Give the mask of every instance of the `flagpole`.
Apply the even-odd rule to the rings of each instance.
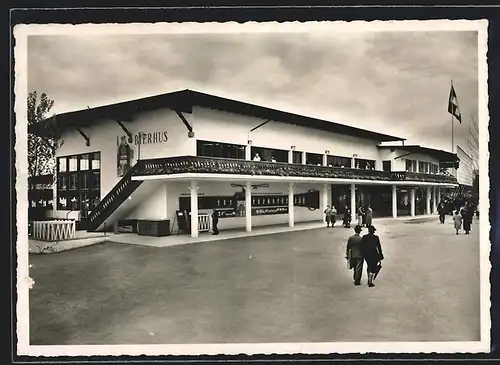
[[[451,152],[454,153],[454,128],[453,113],[451,113],[451,117],[452,131],[452,137],[451,135],[452,143],[452,148]],[[451,79],[451,89],[453,88],[453,84]]]

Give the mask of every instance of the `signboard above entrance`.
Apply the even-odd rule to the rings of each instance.
[[[167,131],[164,131],[160,132],[147,132],[149,133],[139,132],[138,134],[134,135],[134,144],[137,145],[151,144],[162,143],[166,143],[168,139],[168,135]]]

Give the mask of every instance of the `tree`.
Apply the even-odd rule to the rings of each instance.
[[[28,126],[37,125],[39,134],[28,133],[28,170],[29,176],[37,176],[47,174],[53,174],[55,177],[54,171],[55,167],[54,158],[56,151],[61,145],[60,134],[57,128],[54,115],[47,120],[47,116],[54,105],[54,101],[49,99],[45,93],[42,93],[38,99],[37,91],[29,92],[27,103],[28,113]]]

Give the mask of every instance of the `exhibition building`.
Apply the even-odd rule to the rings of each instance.
[[[56,154],[56,171],[51,216],[78,220],[87,231],[105,231],[127,226],[134,234],[156,229],[154,235],[185,234],[195,237],[211,230],[210,216],[214,209],[219,213],[219,230],[240,229],[250,232],[254,227],[305,222],[324,221],[324,211],[327,205],[335,207],[340,216],[347,207],[355,220],[358,208],[371,206],[374,217],[411,216],[434,213],[443,191],[458,186],[456,178],[439,170],[440,163],[459,164],[457,154],[416,145],[405,145],[405,138],[385,134],[190,90],[183,90],[155,96],[61,114],[29,127],[29,132],[40,135],[47,133],[49,122],[56,125],[61,145]]]

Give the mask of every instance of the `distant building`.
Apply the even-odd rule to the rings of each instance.
[[[456,177],[459,184],[470,187],[472,187],[475,176],[473,160],[471,156],[464,150],[459,146],[457,146],[457,155],[460,160],[460,165],[456,172]]]

